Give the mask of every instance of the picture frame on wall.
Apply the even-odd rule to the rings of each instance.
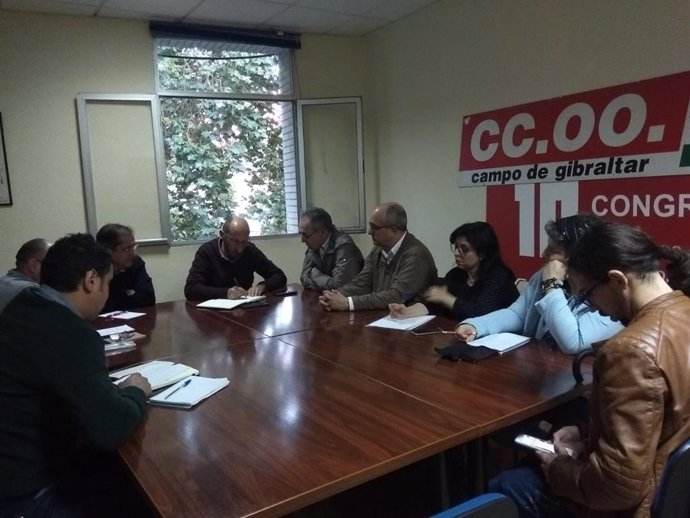
[[[0,112],[0,205],[12,205],[12,200],[9,176],[6,157],[4,133],[2,121],[2,115]]]

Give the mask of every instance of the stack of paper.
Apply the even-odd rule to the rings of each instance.
[[[258,296],[248,296],[238,299],[230,300],[232,299],[211,299],[198,304],[197,307],[215,309],[233,309],[247,303],[265,299],[266,296],[260,295]]]
[[[190,408],[206,398],[217,392],[229,384],[228,378],[207,378],[194,376],[178,383],[149,399],[149,403],[157,405]]]
[[[482,346],[496,351],[500,354],[507,352],[528,343],[531,339],[528,337],[511,333],[496,333],[498,334],[489,335],[484,337],[467,343],[473,346]]]
[[[116,379],[115,384],[119,383],[125,379],[130,375],[136,372],[147,378],[153,390],[156,390],[178,382],[179,381],[199,374],[198,370],[186,365],[167,361],[159,361],[154,361],[123,369],[110,373],[109,376]]]
[[[397,319],[387,316],[368,324],[367,327],[376,327],[408,331],[416,328],[426,323],[435,318],[432,314],[423,316],[412,317],[401,319]]]

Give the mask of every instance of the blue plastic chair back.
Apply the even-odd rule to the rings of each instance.
[[[651,509],[651,518],[690,517],[690,439],[678,447],[670,456],[663,471],[661,481],[657,489]]]
[[[488,493],[476,497],[454,507],[433,516],[432,518],[518,518],[518,514],[517,509],[513,501],[505,495],[497,493]]]

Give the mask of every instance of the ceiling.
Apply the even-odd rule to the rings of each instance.
[[[0,10],[10,10],[75,15],[139,19],[252,28],[265,30],[274,29],[303,33],[361,36],[415,12],[439,0],[64,0],[0,0]]]

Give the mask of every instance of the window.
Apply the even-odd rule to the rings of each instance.
[[[157,39],[156,44],[158,88],[164,149],[171,238],[173,242],[197,241],[215,235],[229,213],[248,218],[253,236],[295,233],[299,211],[297,189],[291,71],[292,51],[285,48],[214,41],[171,39]]]

